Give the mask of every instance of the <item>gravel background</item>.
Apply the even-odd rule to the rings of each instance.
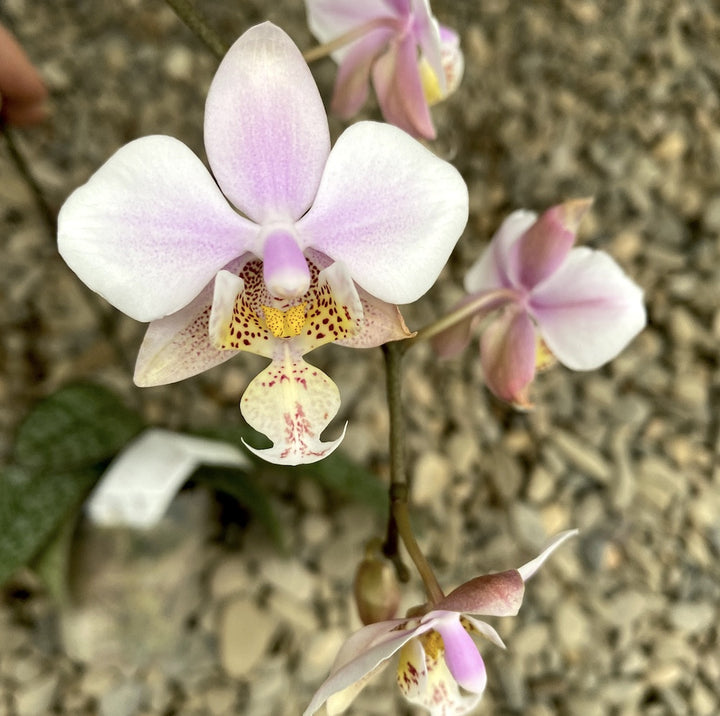
[[[421,542],[448,587],[480,572],[520,565],[560,529],[577,525],[582,536],[559,552],[531,584],[520,617],[493,621],[510,649],[486,647],[489,683],[481,714],[570,715],[720,714],[720,651],[718,647],[720,527],[719,413],[720,263],[720,9],[708,0],[518,2],[433,2],[437,17],[461,31],[467,67],[460,91],[434,112],[440,137],[434,148],[457,165],[470,186],[472,217],[441,282],[405,316],[415,328],[458,299],[462,275],[508,212],[521,207],[539,210],[567,198],[592,195],[596,204],[582,225],[581,242],[608,250],[646,290],[650,326],[613,364],[585,376],[558,368],[537,380],[534,413],[516,415],[485,392],[475,352],[439,365],[423,346],[408,355],[406,385],[410,459]],[[277,503],[294,541],[292,556],[281,560],[255,525],[235,535],[236,548],[216,542],[202,493],[186,493],[156,535],[102,535],[86,527],[77,539],[79,606],[58,611],[26,573],[0,596],[0,716],[56,713],[77,715],[298,714],[326,673],[337,647],[357,622],[348,594],[355,561],[377,525],[373,514],[358,505],[339,504],[306,479],[276,487]],[[202,156],[202,104],[217,62],[161,1],[4,0],[0,17],[21,39],[51,89],[52,117],[43,127],[14,134],[53,210],[115,150],[134,137],[155,133],[177,136]],[[71,379],[90,378],[118,390],[150,420],[171,427],[240,421],[236,401],[263,361],[249,356],[177,385],[141,391],[131,386],[131,366],[144,329],[91,295],[57,257],[53,237],[0,141],[0,367],[0,458],[7,456],[15,424],[33,402]],[[337,381],[350,422],[344,450],[387,474],[381,356],[328,347],[310,358]],[[227,42],[264,17],[282,25],[303,49],[312,46],[300,0],[268,2],[197,1]],[[410,713],[396,699],[389,671],[359,697],[352,714]],[[335,67],[327,60],[312,67],[327,99]],[[414,583],[404,602],[417,601],[420,587]]]

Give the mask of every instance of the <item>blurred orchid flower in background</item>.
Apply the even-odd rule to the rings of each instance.
[[[383,116],[389,122],[418,137],[434,139],[436,134],[428,107],[445,98],[458,87],[463,73],[464,63],[457,33],[439,24],[432,12],[427,0],[307,0],[306,4],[310,29],[320,42],[327,43],[349,34],[352,39],[344,46],[334,51],[331,56],[339,65],[331,107],[333,112],[346,119],[356,114],[367,100],[369,84],[371,78]]]
[[[520,407],[530,407],[528,391],[536,371],[555,359],[572,370],[592,370],[614,358],[646,325],[646,315],[642,291],[608,254],[584,247],[572,248],[580,220],[591,204],[590,200],[572,200],[553,207],[540,216],[530,211],[516,211],[505,220],[480,258],[469,270],[465,278],[465,288],[469,295],[460,304],[467,306],[476,301],[480,310],[433,338],[433,347],[441,357],[451,357],[467,346],[474,324],[491,310],[496,311],[481,336],[481,361],[487,386],[497,396]],[[493,293],[502,298],[492,303]]]
[[[432,716],[460,715],[469,713],[480,702],[487,680],[484,662],[471,635],[483,636],[502,648],[504,644],[494,628],[473,616],[515,616],[522,605],[525,582],[535,574],[552,552],[568,539],[577,534],[577,530],[569,530],[559,534],[539,556],[517,569],[477,577],[458,587],[423,615],[380,622],[363,627],[352,635],[340,650],[328,678],[315,694],[303,716],[311,716],[326,702],[328,716],[343,712],[372,677],[385,667],[393,654],[400,652],[397,679],[402,695],[413,703],[427,709]]]
[[[245,350],[271,359],[271,365],[253,380],[240,402],[246,422],[269,437],[274,447],[253,451],[270,462],[294,464],[316,461],[332,451],[343,438],[324,443],[319,437],[341,405],[337,387],[325,374],[304,362],[302,355],[331,340],[361,348],[407,337],[408,333],[395,304],[412,302],[430,289],[467,222],[468,192],[458,172],[395,127],[362,121],[344,132],[331,152],[328,126],[320,95],[300,51],[283,31],[267,22],[245,32],[222,60],[207,96],[204,132],[206,153],[215,178],[185,144],[166,136],[146,136],[123,147],[66,201],[59,214],[59,253],[82,280],[127,315],[150,324],[136,363],[135,382],[143,387],[174,382],[208,369]]]

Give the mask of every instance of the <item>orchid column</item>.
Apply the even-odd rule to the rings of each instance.
[[[271,438],[273,447],[253,451],[272,462],[295,464],[316,461],[334,450],[343,437],[324,443],[319,436],[340,407],[339,392],[330,378],[304,361],[302,355],[328,342],[368,348],[409,336],[395,304],[414,302],[431,287],[464,228],[468,211],[467,190],[458,172],[396,127],[363,121],[347,129],[330,152],[329,130],[321,99],[304,59],[287,34],[266,22],[245,32],[227,53],[212,82],[206,103],[205,146],[214,178],[187,147],[173,138],[158,135],[136,140],[122,148],[67,200],[59,215],[59,249],[66,262],[86,284],[132,318],[151,322],[137,360],[135,382],[143,387],[174,382],[206,370],[245,350],[271,359],[270,366],[254,379],[242,398],[241,409],[248,423]]]

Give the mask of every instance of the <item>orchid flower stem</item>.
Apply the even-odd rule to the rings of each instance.
[[[319,45],[303,53],[304,60],[309,63],[325,57],[365,35],[375,29],[382,27],[393,27],[393,21],[388,18],[377,18],[355,28],[335,38],[327,43]]]
[[[398,536],[402,541],[423,580],[429,599],[433,603],[438,603],[444,596],[432,569],[419,547],[413,533],[409,516],[408,503],[409,489],[407,481],[404,454],[404,420],[401,395],[401,370],[402,348],[400,342],[391,342],[383,345],[386,364],[387,394],[390,420],[390,451],[391,481],[389,493],[390,501],[390,511],[387,536],[383,549],[385,554],[395,565],[400,581],[407,581],[407,570],[398,553]]]
[[[518,292],[512,289],[497,289],[480,294],[473,300],[461,305],[454,310],[417,331],[416,335],[402,342],[402,347],[405,351],[411,346],[421,341],[429,339],[463,321],[473,317],[482,317],[518,299]]]
[[[222,59],[229,48],[210,27],[206,21],[198,12],[188,0],[166,0],[167,4],[186,25],[206,46],[218,59]]]

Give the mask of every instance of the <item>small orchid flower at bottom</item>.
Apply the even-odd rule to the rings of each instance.
[[[473,327],[480,319],[494,312],[481,337],[481,361],[487,386],[496,396],[521,408],[531,407],[528,392],[536,371],[552,364],[555,359],[572,370],[592,370],[614,358],[646,325],[642,291],[607,253],[583,247],[572,248],[580,220],[592,204],[590,199],[569,201],[551,208],[539,216],[531,211],[516,211],[505,220],[480,258],[469,270],[464,280],[467,295],[455,310],[462,310],[462,320],[433,336],[433,346],[440,357],[452,357],[467,346]]]
[[[501,648],[505,646],[495,629],[474,616],[515,616],[523,601],[525,583],[542,565],[552,552],[568,539],[577,534],[577,530],[569,530],[559,534],[539,556],[519,568],[477,577],[461,585],[421,615],[371,624],[354,633],[343,646],[337,656],[328,678],[316,693],[302,716],[312,716],[325,702],[329,716],[343,712],[372,677],[388,664],[390,657],[399,652],[397,679],[401,692],[406,699],[427,709],[432,716],[461,716],[472,711],[481,699],[487,680],[485,666],[479,650],[472,637],[483,636]]]

